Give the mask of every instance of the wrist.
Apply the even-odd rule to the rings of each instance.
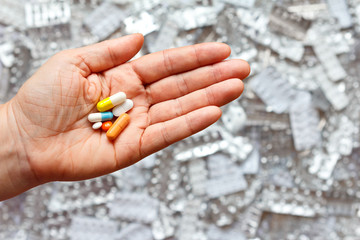
[[[11,101],[4,104],[0,105],[0,201],[13,197],[37,185],[37,181],[30,167],[25,149],[24,142],[21,137],[21,134],[13,110],[12,103]]]

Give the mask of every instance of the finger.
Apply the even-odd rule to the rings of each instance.
[[[244,79],[248,76],[250,72],[250,68],[248,62],[241,60],[228,60],[230,61],[225,61],[209,66],[204,67],[180,74],[168,77],[162,80],[155,82],[147,87],[147,92],[150,100],[150,104],[154,104],[171,99],[174,99],[187,94],[194,91],[204,88],[216,83],[223,81],[227,79],[234,78]]]
[[[150,124],[154,124],[159,122],[163,122],[183,115],[195,110],[211,105],[220,106],[224,105],[230,102],[239,97],[243,90],[243,82],[239,79],[231,79],[210,86],[206,88],[196,91],[182,97],[176,99],[158,103],[152,106],[149,111],[149,116]]]
[[[176,142],[204,129],[209,126],[215,122],[219,119],[221,115],[221,109],[215,106],[209,106],[191,112],[171,120],[155,124],[147,127],[142,137],[141,142],[141,157],[144,157],[150,154],[160,150]]]
[[[119,65],[128,61],[141,49],[144,39],[141,34],[133,34],[116,39],[104,41],[100,43],[69,51],[73,53],[78,61],[76,64],[84,73],[85,77],[88,76],[92,73],[101,72]]]
[[[131,62],[133,69],[139,76],[143,82],[147,84],[169,76],[194,69],[203,66],[215,63],[223,60],[229,56],[231,51],[230,47],[228,45],[221,43],[203,43],[201,44],[166,50],[147,55]]]

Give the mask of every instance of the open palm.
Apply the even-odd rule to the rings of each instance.
[[[134,34],[122,38],[104,42],[83,48],[64,51],[56,55],[40,68],[36,74],[29,79],[10,103],[10,108],[26,153],[26,162],[39,183],[57,180],[77,180],[90,178],[109,173],[133,164],[144,157],[197,132],[217,121],[221,114],[219,107],[235,99],[241,94],[243,87],[241,80],[249,74],[249,67],[246,62],[239,60],[222,61],[230,55],[229,46],[219,43],[206,43],[150,54],[133,61],[128,62],[141,48],[143,41],[142,35]],[[87,119],[88,114],[95,112],[97,102],[120,91],[125,92],[128,98],[133,99],[134,107],[129,113],[130,123],[115,141],[109,141],[105,133],[100,130],[94,131]]]

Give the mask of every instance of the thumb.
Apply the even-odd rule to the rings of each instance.
[[[78,65],[85,73],[86,77],[93,73],[104,71],[117,66],[128,61],[137,54],[143,45],[144,39],[143,35],[139,34],[133,34],[116,39],[104,41],[99,43],[76,49],[70,51],[82,62]]]

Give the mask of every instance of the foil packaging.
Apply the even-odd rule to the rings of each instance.
[[[222,108],[223,116],[215,125],[144,159],[132,166],[102,177],[79,182],[54,182],[37,187],[19,196],[0,203],[0,239],[46,240],[95,239],[126,240],[171,240],[316,239],[353,240],[360,239],[360,163],[360,23],[360,0],[286,0],[282,1],[250,0],[176,0],[167,1],[150,0],[0,0],[0,104],[11,99],[26,80],[50,57],[61,50],[78,47],[138,32],[145,34],[145,45],[138,56],[170,48],[211,41],[228,43],[232,49],[231,58],[242,58],[250,62],[252,72],[244,82],[246,88],[240,98]]]

